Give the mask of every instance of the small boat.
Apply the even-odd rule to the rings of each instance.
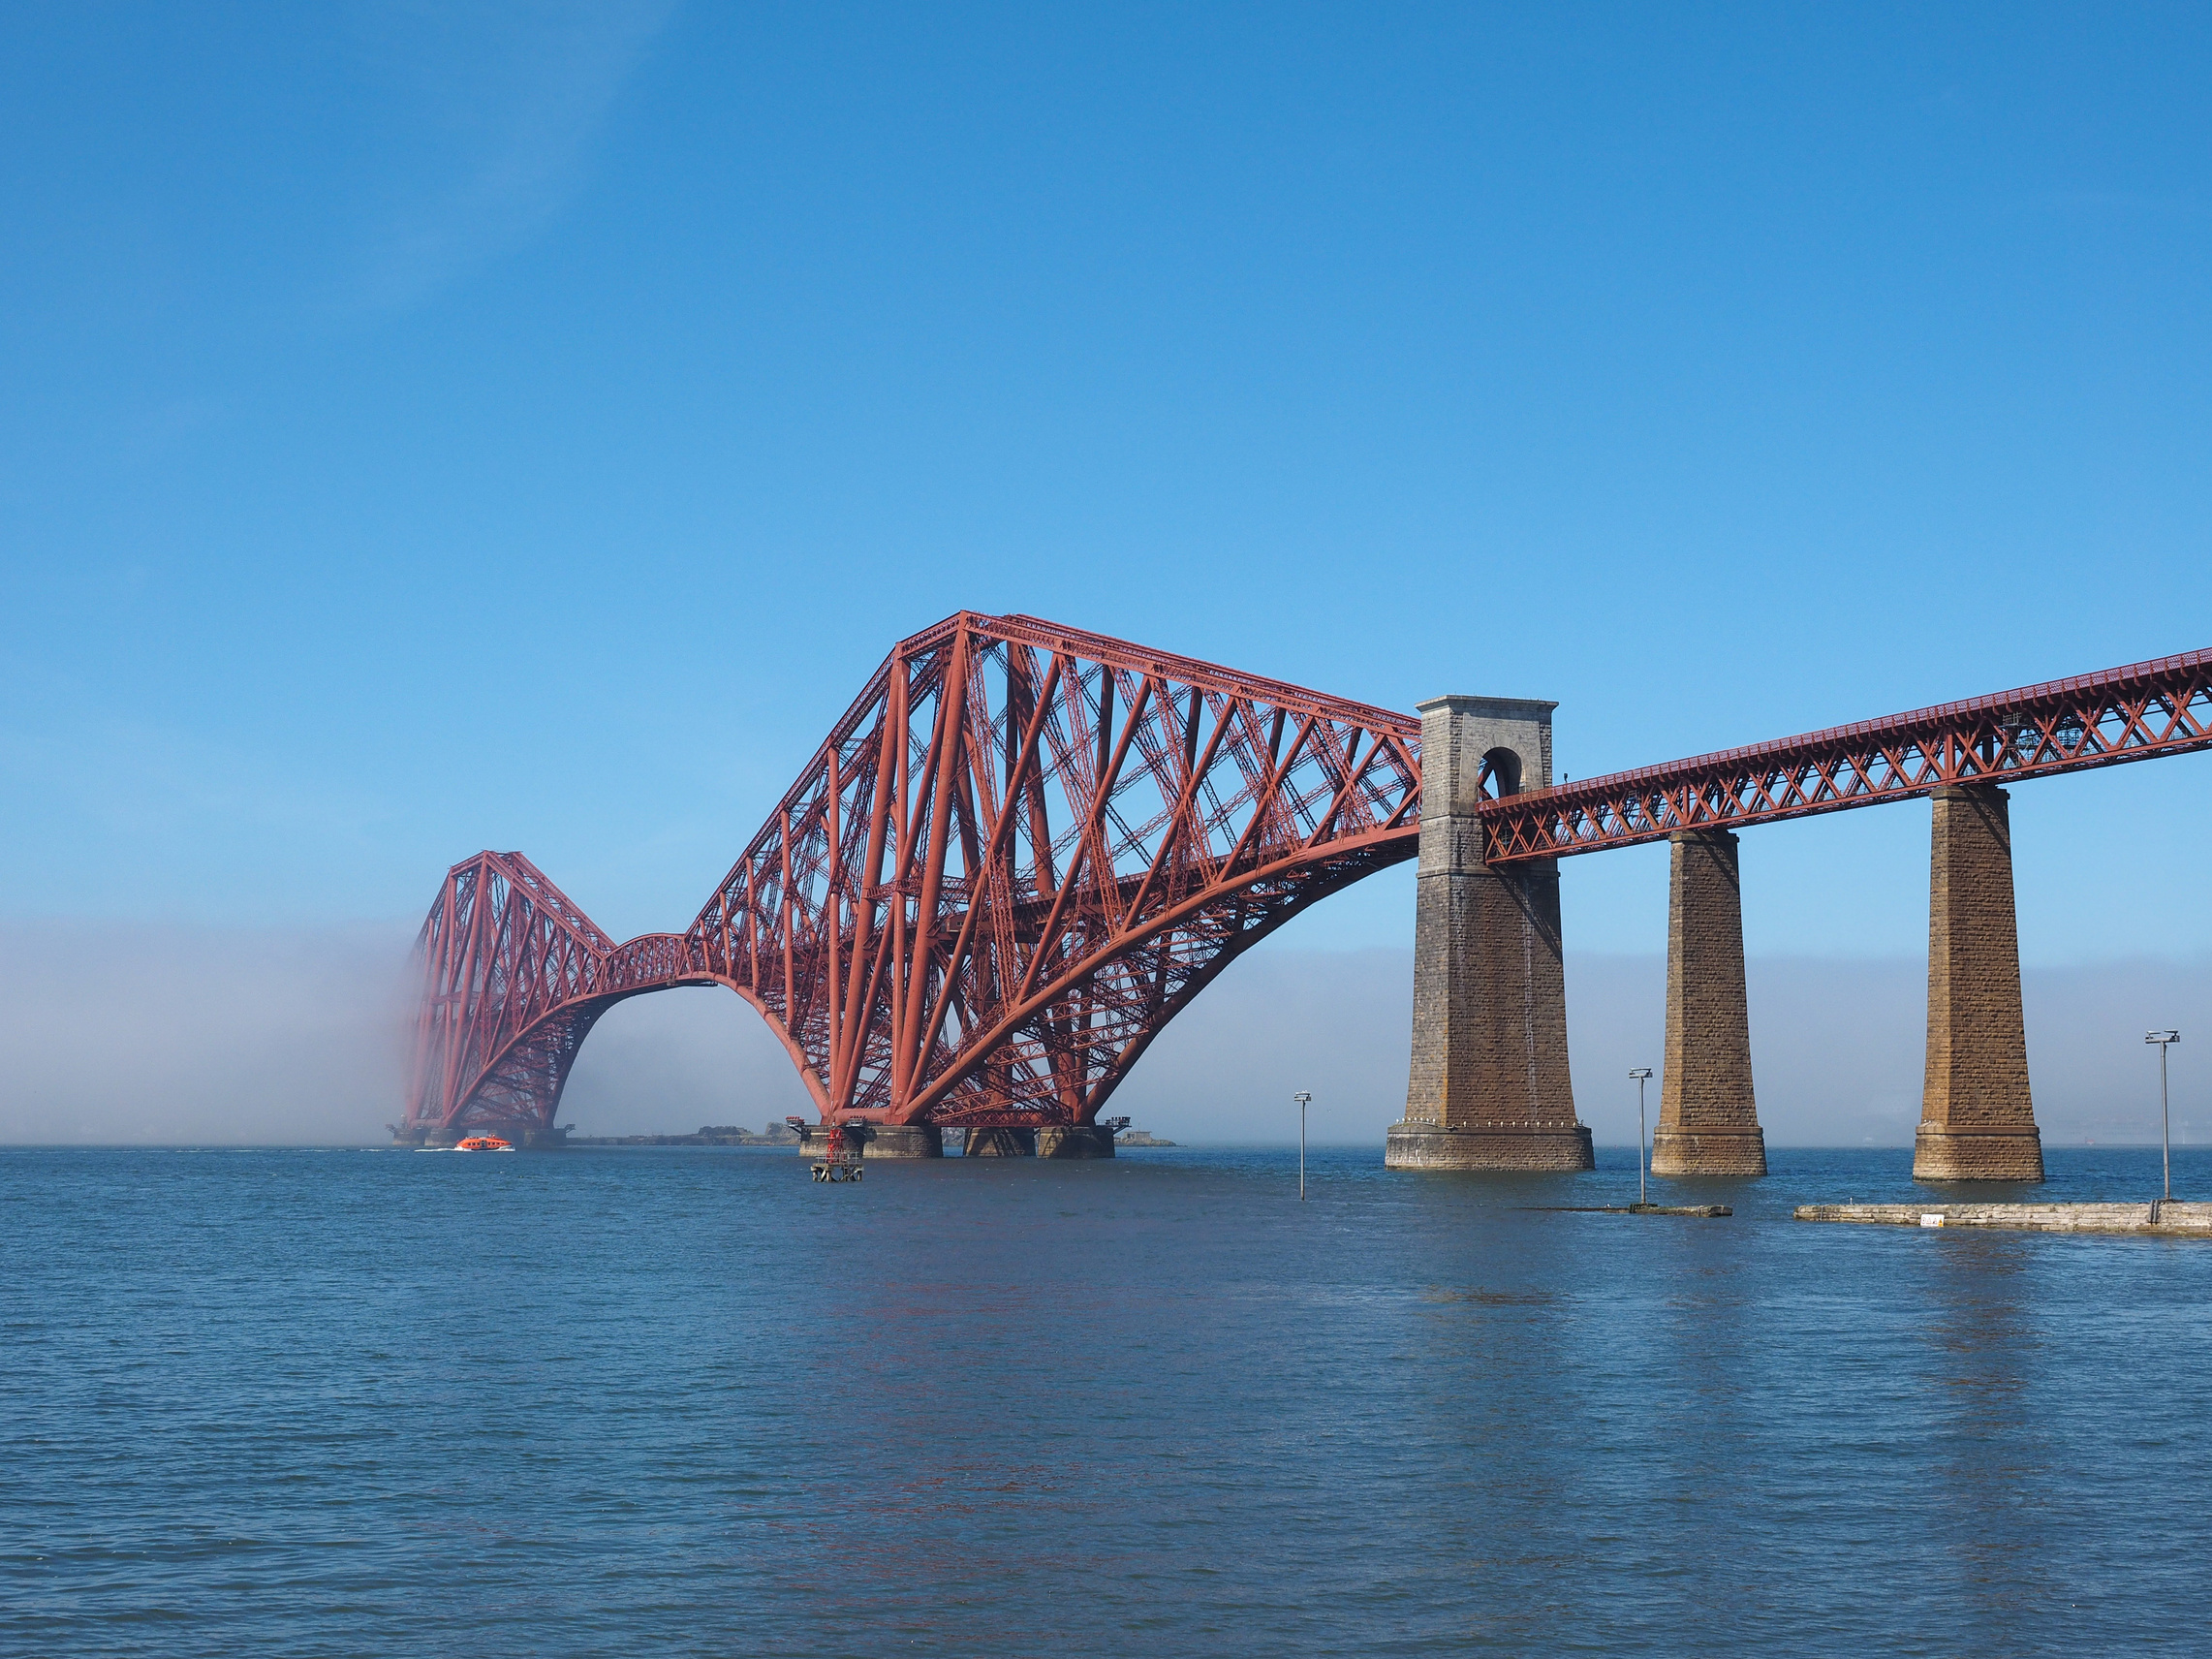
[[[482,1151],[510,1152],[515,1149],[510,1142],[495,1136],[473,1136],[461,1140],[454,1147],[454,1151],[475,1152]]]

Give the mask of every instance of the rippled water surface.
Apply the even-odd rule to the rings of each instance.
[[[1593,1177],[1493,1178],[1386,1174],[1376,1149],[1317,1155],[1311,1201],[1296,1202],[1294,1155],[1178,1150],[1088,1165],[994,1160],[872,1166],[859,1187],[816,1186],[791,1153],[679,1149],[476,1157],[376,1151],[4,1151],[0,1170],[0,1652],[31,1654],[1132,1654],[1814,1651],[1897,1653],[2106,1651],[2198,1641],[2212,1528],[2206,1510],[2212,1243],[1816,1226],[1788,1218],[1795,1202],[1912,1197],[1906,1153],[1780,1152],[1764,1183],[1663,1183],[1668,1199],[1733,1202],[1731,1220],[1636,1218],[1521,1208],[1634,1197],[1633,1152]],[[2054,1151],[2050,1197],[2151,1197],[2157,1152]],[[2212,1155],[2181,1155],[2176,1191],[2212,1194]]]

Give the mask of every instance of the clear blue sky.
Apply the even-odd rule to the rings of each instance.
[[[1145,7],[15,6],[0,20],[0,914],[284,926],[420,915],[446,865],[484,845],[523,848],[616,934],[682,924],[891,642],[953,610],[1026,610],[1403,708],[1443,690],[1558,698],[1560,765],[1578,776],[2212,643],[2205,595],[2212,211],[2212,14],[2196,7]],[[2019,789],[2023,944],[2032,960],[2201,948],[2212,760],[2191,758]],[[1925,808],[1904,807],[1762,830],[1744,853],[1753,950],[1905,954],[1925,945]],[[1664,941],[1664,854],[1643,851],[1569,864],[1571,944],[1640,952]],[[1300,923],[1305,945],[1404,943],[1411,883],[1389,876]]]

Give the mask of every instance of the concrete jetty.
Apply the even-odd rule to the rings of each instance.
[[[1804,1205],[1794,1208],[1796,1220],[1915,1227],[1947,1227],[2109,1234],[2128,1234],[2212,1238],[2212,1203],[2154,1201],[2147,1203],[1902,1204]]]

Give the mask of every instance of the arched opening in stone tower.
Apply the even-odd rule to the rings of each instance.
[[[1485,798],[1500,798],[1521,792],[1522,763],[1518,754],[1509,748],[1497,747],[1486,751],[1481,758],[1481,792]]]

